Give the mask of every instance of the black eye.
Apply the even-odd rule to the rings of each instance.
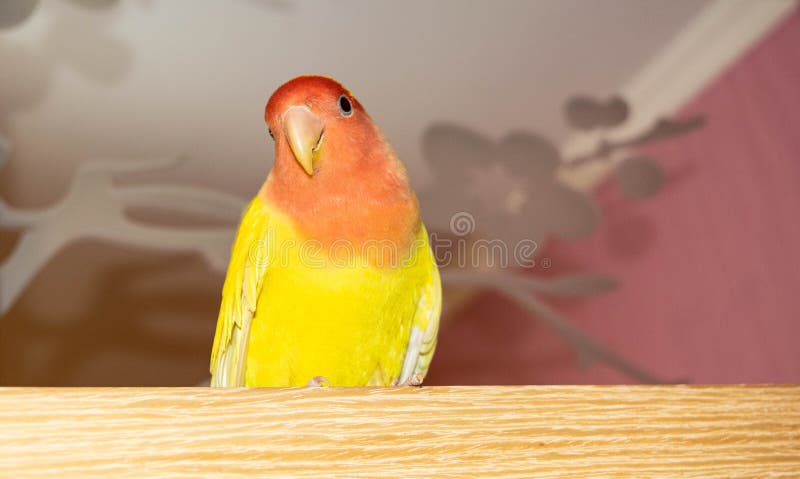
[[[268,129],[269,136],[274,140],[274,137],[273,133],[271,129]]]
[[[352,106],[349,100],[346,95],[341,95],[338,99],[338,103],[341,116],[348,117],[352,115]]]

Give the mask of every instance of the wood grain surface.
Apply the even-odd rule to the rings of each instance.
[[[111,388],[94,389],[26,388],[0,389],[0,477],[131,477],[365,477],[410,478],[440,477],[535,478],[725,478],[800,477],[800,386],[723,386],[497,387],[490,386],[375,389],[324,388],[310,389]]]

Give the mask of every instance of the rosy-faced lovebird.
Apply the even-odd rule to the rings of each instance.
[[[303,75],[281,85],[266,104],[265,119],[275,147],[275,162],[264,183],[242,215],[224,285],[211,359],[212,386],[294,386],[315,385],[354,386],[421,385],[435,350],[441,305],[441,288],[438,270],[406,170],[385,137],[353,94],[332,78]]]

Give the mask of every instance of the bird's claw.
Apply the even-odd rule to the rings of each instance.
[[[420,374],[414,374],[405,381],[401,383],[396,379],[389,384],[393,387],[396,386],[414,386],[421,387],[424,379],[424,376]]]
[[[325,378],[326,377],[320,376],[316,376],[311,378],[306,385],[306,387],[330,387],[331,385],[330,381]]]

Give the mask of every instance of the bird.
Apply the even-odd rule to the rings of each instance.
[[[225,279],[210,362],[211,387],[388,386],[421,386],[435,352],[441,309],[441,282],[435,257],[407,171],[383,133],[352,93],[331,77],[304,74],[279,86],[267,101],[264,117],[275,148],[275,159],[265,181],[241,217]]]

